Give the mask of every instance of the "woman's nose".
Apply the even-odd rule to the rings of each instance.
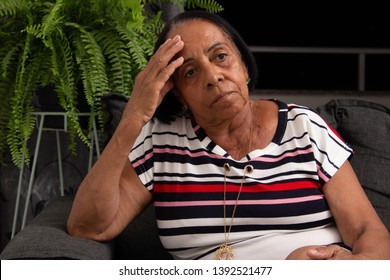
[[[209,88],[215,87],[216,86],[221,82],[224,80],[221,78],[217,78],[219,79],[215,79],[215,81],[211,82],[208,83],[207,86]]]
[[[224,80],[224,77],[220,69],[217,67],[213,65],[212,65],[205,67],[205,74],[206,84],[207,88],[211,88],[216,86]]]

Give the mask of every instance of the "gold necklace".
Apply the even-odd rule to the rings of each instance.
[[[227,231],[226,212],[226,178],[227,174],[230,170],[230,165],[227,163],[224,164],[224,207],[223,205],[224,213],[224,240],[225,238],[224,244],[220,246],[220,248],[216,252],[215,260],[223,260],[221,259],[229,260],[233,260],[233,252],[232,248],[228,244],[230,234],[234,219],[235,214],[245,178],[247,174],[253,173],[253,165],[246,165],[244,168],[244,173],[241,181],[239,190],[236,199],[231,218],[230,225]],[[251,115],[250,137],[249,142],[249,153],[251,150],[252,127],[253,125],[252,103],[250,103]]]
[[[226,173],[231,170],[230,169],[230,165],[227,163],[224,164],[225,173],[224,180],[224,231],[225,239],[224,244],[220,246],[220,247],[216,252],[215,260],[221,260],[223,259],[228,260],[232,260],[233,258],[233,252],[232,248],[228,244],[228,242],[230,234],[234,219],[235,214],[242,189],[246,174],[249,174],[253,172],[253,166],[251,165],[246,165],[244,168],[244,174],[242,178],[238,194],[237,193],[236,201],[234,206],[230,223],[229,228],[227,231],[226,214]]]

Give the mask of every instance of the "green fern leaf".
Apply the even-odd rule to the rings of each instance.
[[[28,10],[28,7],[26,1],[20,0],[2,0],[0,3],[0,16],[11,16],[15,15],[19,12]]]
[[[17,59],[20,52],[20,44],[17,44],[13,46],[7,45],[8,50],[2,58],[1,56],[1,75],[4,80],[6,78],[8,73],[11,72],[16,72],[13,70],[13,66],[18,64],[17,63]]]
[[[38,82],[39,71],[38,71],[40,63],[39,57],[35,57],[29,64],[18,72],[17,76],[20,82],[16,88],[15,93],[11,100],[11,115],[8,126],[9,130],[7,137],[7,142],[10,149],[14,164],[20,168],[23,164],[22,160],[25,159],[25,163],[29,165],[29,151],[27,147],[27,141],[30,137],[33,131],[35,123],[35,117],[31,114],[34,110],[32,104],[33,92],[34,92]],[[27,56],[26,51],[22,55],[22,57]],[[26,49],[29,48],[27,44]]]
[[[107,59],[107,65],[109,77],[110,91],[116,92],[123,95],[128,96],[130,95],[132,89],[129,82],[132,78],[131,71],[131,58],[128,52],[125,44],[115,30],[110,29],[108,30],[95,31],[94,35],[98,44],[100,45],[103,51],[104,55]]]
[[[201,8],[213,13],[217,13],[223,11],[223,7],[220,4],[213,0],[186,0],[184,5],[186,9],[187,8],[193,9],[196,8]]]

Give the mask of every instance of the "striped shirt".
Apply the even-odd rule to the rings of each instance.
[[[228,240],[233,250],[235,259],[283,259],[293,250],[301,246],[318,244],[322,245],[341,241],[332,216],[322,191],[322,186],[335,174],[338,169],[352,154],[352,150],[320,116],[307,107],[275,101],[279,104],[279,117],[277,129],[273,139],[266,148],[254,150],[240,160],[235,160],[222,148],[214,143],[194,120],[183,117],[168,125],[155,120],[150,121],[143,129],[135,144],[129,157],[143,184],[153,193],[160,238],[165,248],[177,259],[214,259],[216,250],[225,242],[225,231],[229,230],[234,204],[238,203]],[[249,164],[253,166],[253,173],[244,175],[244,167]],[[230,170],[225,174],[224,163],[230,164]],[[237,203],[237,197],[241,183],[243,186]],[[224,219],[224,202],[226,206],[226,219]],[[226,183],[226,199],[224,199],[224,187]]]

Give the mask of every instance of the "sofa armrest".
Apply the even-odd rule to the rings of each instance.
[[[0,255],[0,259],[91,259],[113,259],[113,246],[112,242],[108,243],[104,243],[86,239],[69,236],[66,231],[66,223],[73,201],[74,196],[68,195],[53,200],[21,231],[9,242]]]

